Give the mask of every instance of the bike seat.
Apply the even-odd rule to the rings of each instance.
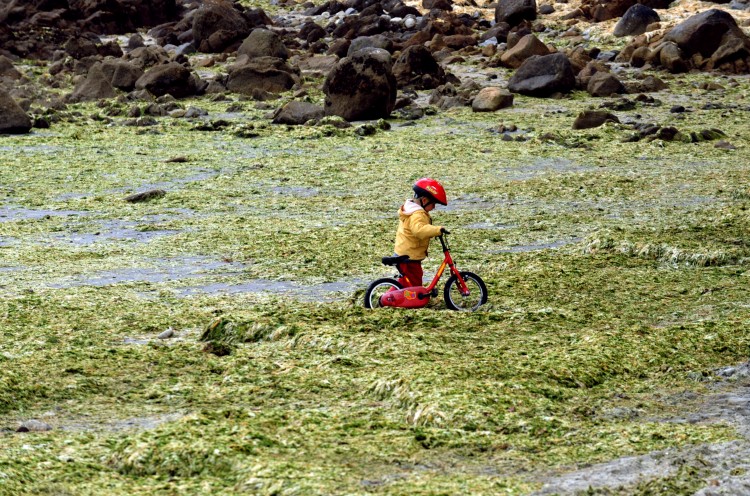
[[[408,255],[396,255],[394,256],[390,256],[382,257],[382,264],[390,266],[395,266],[401,263],[410,261]]]

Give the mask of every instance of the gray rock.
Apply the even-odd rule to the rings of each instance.
[[[32,126],[32,122],[30,118],[17,103],[7,92],[0,90],[0,133],[7,134],[21,134],[28,133]]]

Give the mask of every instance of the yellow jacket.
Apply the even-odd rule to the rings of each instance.
[[[396,236],[395,246],[394,250],[397,255],[408,255],[411,260],[417,260],[421,261],[427,257],[427,252],[431,238],[438,236],[441,232],[441,226],[432,226],[432,220],[429,214],[420,205],[408,199],[399,210],[399,224]]]

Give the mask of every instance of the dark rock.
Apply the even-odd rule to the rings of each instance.
[[[653,23],[659,22],[660,18],[656,11],[649,7],[637,3],[629,8],[615,26],[613,34],[618,37],[638,35],[646,32],[648,26]]]
[[[21,134],[28,133],[32,126],[32,122],[29,117],[12,97],[4,90],[0,89],[0,133],[5,134]]]
[[[76,85],[72,93],[68,99],[72,102],[80,102],[111,98],[115,96],[116,92],[103,72],[101,63],[97,63],[90,68],[86,78]]]
[[[625,88],[618,78],[611,73],[603,72],[598,72],[589,79],[587,87],[587,91],[591,96],[598,97],[607,97],[613,94],[618,94],[626,92]]]
[[[140,69],[144,70],[147,68],[169,62],[170,58],[169,53],[162,47],[153,45],[151,46],[137,48],[124,55],[124,59],[131,62],[134,65]]]
[[[145,43],[143,38],[140,34],[136,33],[131,35],[128,41],[126,46],[128,50],[133,50],[137,48],[145,47]]]
[[[480,38],[481,41],[485,41],[490,39],[494,37],[500,43],[506,42],[509,31],[510,33],[511,26],[506,22],[496,23],[493,27],[484,32]]]
[[[194,14],[192,27],[194,44],[200,52],[219,53],[243,39],[249,34],[252,27],[246,18],[227,0],[215,0],[210,3],[203,3],[199,9]]]
[[[135,193],[125,197],[125,201],[131,203],[140,203],[164,197],[166,195],[166,191],[159,189],[156,189],[138,193]]]
[[[294,68],[281,59],[270,57],[260,57],[250,60],[246,58],[238,60],[230,70],[226,86],[231,91],[247,95],[253,95],[254,91],[259,91],[275,93],[280,93],[291,89],[295,84],[299,83],[300,77],[299,69]]]
[[[435,9],[445,11],[451,11],[453,7],[452,0],[422,0],[422,6],[424,9],[431,10]]]
[[[572,128],[576,130],[600,127],[606,122],[613,122],[620,123],[619,119],[615,115],[608,112],[602,111],[586,110],[577,116],[577,117],[573,124]]]
[[[499,0],[495,9],[495,22],[506,22],[511,26],[516,26],[525,20],[532,21],[536,19],[537,15],[537,9],[536,0]]]
[[[404,50],[393,65],[393,74],[400,88],[409,87],[417,90],[432,89],[446,83],[446,75],[444,69],[436,61],[429,49],[421,45],[414,45]]]
[[[680,105],[678,105],[671,107],[670,110],[671,113],[683,113],[686,111],[685,107]]]
[[[352,40],[347,52],[347,56],[350,56],[362,49],[369,48],[373,48],[382,49],[389,52],[393,52],[393,42],[388,38],[381,34],[370,36],[361,36]]]
[[[323,107],[306,102],[300,101],[291,101],[279,109],[274,115],[272,123],[277,124],[301,125],[311,120],[317,121],[325,116],[325,112]]]
[[[706,58],[710,57],[721,45],[723,36],[729,32],[733,32],[740,36],[744,35],[731,14],[719,9],[711,9],[692,16],[673,28],[665,35],[664,40],[674,42],[684,53],[688,58],[697,53]]]
[[[314,43],[326,37],[327,33],[325,29],[320,26],[315,22],[309,21],[302,25],[298,33],[298,37],[306,41],[310,44]]]
[[[684,54],[677,44],[670,42],[666,42],[661,47],[659,54],[659,61],[661,65],[671,73],[683,73],[688,71],[689,67],[688,63],[685,59]]]
[[[289,53],[280,36],[276,33],[266,29],[259,28],[253,30],[244,40],[238,50],[237,55],[246,55],[251,59],[261,57],[273,57],[285,60],[289,57]]]
[[[387,51],[378,49],[363,49],[354,54],[339,61],[327,77],[324,83],[323,90],[326,95],[325,102],[326,115],[339,115],[348,121],[388,117],[395,104],[397,89],[397,83],[392,71],[390,55]]]
[[[555,12],[555,8],[551,5],[549,4],[545,4],[538,7],[538,13],[544,15],[549,15]]]
[[[98,51],[95,43],[91,40],[81,37],[72,37],[67,40],[63,47],[66,53],[75,59],[80,59],[89,56],[98,55]]]
[[[16,69],[11,60],[4,56],[0,54],[0,77],[9,79],[14,80],[18,80],[23,77],[21,73]]]
[[[115,59],[106,59],[102,64],[102,70],[105,76],[113,87],[126,91],[132,91],[135,87],[136,81],[145,73],[141,69],[125,60]]]
[[[545,97],[557,92],[565,94],[570,92],[575,86],[575,76],[569,60],[563,53],[555,53],[550,55],[538,56],[533,56],[525,61],[515,72],[508,82],[508,89],[513,92],[533,96]]]
[[[180,64],[175,62],[153,67],[137,80],[135,85],[136,89],[145,89],[155,96],[170,95],[176,98],[182,98],[196,95],[201,89],[190,70]]]

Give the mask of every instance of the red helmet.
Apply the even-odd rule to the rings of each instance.
[[[447,206],[448,204],[445,191],[442,185],[436,180],[429,178],[422,178],[414,182],[413,189],[417,197],[425,197],[437,203]]]

